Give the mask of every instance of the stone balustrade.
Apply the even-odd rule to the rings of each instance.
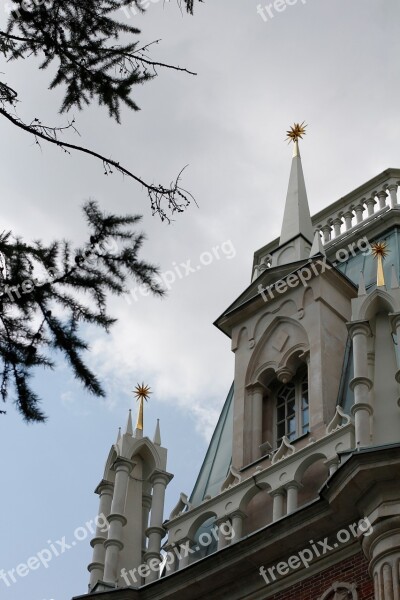
[[[383,210],[394,208],[398,206],[398,192],[399,180],[393,177],[379,184],[374,182],[372,186],[363,187],[361,194],[358,190],[341,199],[327,210],[321,211],[312,219],[315,230],[321,231],[323,244],[327,244],[332,240],[347,232]]]
[[[369,219],[373,219],[377,215],[392,209],[400,207],[398,189],[400,185],[400,169],[388,169],[318,213],[312,219],[313,229],[320,232],[323,245],[328,244],[357,227],[362,226]],[[255,253],[253,279],[271,265],[270,256],[279,246],[279,239],[277,239]]]
[[[345,423],[334,428],[328,428],[327,433],[323,438],[311,442],[306,446],[287,454],[275,461],[274,460],[265,468],[229,487],[213,498],[205,500],[198,506],[191,508],[163,524],[168,532],[168,548],[179,547],[189,540],[192,545],[196,533],[201,525],[210,518],[215,518],[216,523],[230,521],[234,532],[233,542],[238,541],[242,535],[242,524],[245,517],[248,503],[260,490],[267,490],[273,499],[273,509],[272,522],[284,517],[297,509],[297,498],[304,472],[314,463],[322,459],[329,468],[331,474],[339,463],[338,452],[354,449],[355,439],[354,424],[347,418]],[[221,549],[226,543],[221,539],[219,545]]]

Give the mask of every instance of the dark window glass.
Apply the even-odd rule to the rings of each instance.
[[[282,386],[278,391],[276,399],[277,404],[276,415],[276,425],[277,445],[280,445],[285,435],[290,441],[294,440],[301,435],[307,433],[309,429],[309,410],[308,387],[307,372],[301,372],[288,384]]]

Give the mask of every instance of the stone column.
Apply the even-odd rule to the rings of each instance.
[[[269,492],[273,499],[273,523],[284,516],[284,505],[285,491],[282,487],[280,489]]]
[[[286,486],[287,494],[287,514],[294,512],[298,507],[298,492],[301,486],[300,484],[294,481]]]
[[[118,580],[118,570],[119,554],[123,547],[122,536],[123,529],[127,521],[124,515],[126,498],[130,472],[134,466],[133,462],[119,456],[115,461],[114,466],[116,474],[115,477],[114,491],[111,508],[111,513],[108,517],[109,524],[108,539],[103,543],[106,549],[104,575],[104,582],[115,585]]]
[[[340,217],[336,218],[332,221],[335,236],[336,237],[340,236],[341,232],[342,218],[338,218]]]
[[[355,402],[351,409],[352,413],[355,417],[355,424],[356,446],[360,447],[369,446],[371,438],[371,433],[370,416],[374,413],[370,403],[369,394],[372,387],[372,382],[368,375],[368,362],[367,339],[371,334],[370,328],[367,321],[357,321],[347,325],[353,342],[354,374],[354,378],[350,383],[351,388],[354,392]]]
[[[400,600],[400,580],[399,575],[400,553],[400,517],[396,516],[383,519],[374,525],[371,534],[363,539],[363,549],[366,556],[369,560],[369,569],[370,575],[374,582],[375,600]]]
[[[242,511],[238,510],[231,514],[232,532],[233,536],[231,542],[231,544],[235,543],[241,539],[243,534],[243,523],[246,516]]]
[[[260,447],[263,441],[262,437],[263,429],[263,388],[260,386],[255,386],[251,389],[252,407],[252,461],[254,461],[261,457]]]
[[[389,315],[392,329],[392,333],[396,335],[397,337],[397,344],[400,344],[400,313],[390,313]],[[395,378],[398,383],[400,383],[400,369],[398,369],[395,375]],[[400,399],[398,403],[400,407]]]
[[[371,197],[367,199],[365,203],[366,203],[368,215],[368,217],[373,215],[374,213],[374,206],[376,203],[376,201],[374,196],[371,196]]]
[[[172,573],[176,571],[178,568],[178,558],[176,553],[174,550],[175,546],[173,544],[171,545],[164,546],[164,548],[167,554],[165,565],[166,574]]]
[[[179,541],[179,552],[180,556],[179,563],[179,570],[183,569],[189,565],[191,556],[191,552],[188,550],[195,546],[195,542],[188,538]]]
[[[150,525],[146,532],[149,539],[147,551],[145,555],[145,559],[147,563],[151,568],[150,574],[146,580],[149,582],[156,580],[159,574],[154,568],[154,558],[160,562],[161,541],[165,531],[162,525],[163,520],[165,493],[166,488],[169,482],[172,478],[172,475],[166,472],[155,470],[149,479],[153,486],[152,502],[151,506]]]
[[[387,193],[384,189],[377,194],[378,195],[379,203],[379,209],[383,209],[386,205]]]
[[[226,537],[221,528],[221,525],[224,525],[228,523],[228,521],[225,516],[225,518],[218,520],[216,523],[218,527],[218,544],[217,549],[220,550],[229,545],[229,541]]]
[[[148,528],[149,524],[149,518],[152,501],[152,497],[150,493],[143,492],[142,501],[142,549],[145,553],[147,549],[147,537],[146,532]]]
[[[342,214],[345,220],[345,224],[346,230],[348,230],[352,228],[353,211],[350,210]]]
[[[332,228],[330,225],[324,225],[321,230],[322,230],[323,236],[323,243],[325,244],[329,242],[331,238],[331,234]]]
[[[105,551],[104,543],[107,538],[106,532],[102,531],[104,528],[104,519],[103,522],[103,526],[97,525],[95,537],[91,540],[91,544],[93,551],[92,561],[88,566],[88,570],[90,573],[89,589],[91,590],[97,582],[102,580],[104,575]],[[104,480],[103,479],[94,492],[98,494],[100,498],[99,505],[99,514],[103,519],[108,517],[111,511],[112,498],[113,494],[113,483]]]
[[[363,215],[364,207],[361,201],[358,205],[354,206],[354,209],[356,217],[356,223],[358,224],[362,222],[363,220]]]
[[[397,198],[398,185],[396,184],[390,184],[388,188],[390,195],[392,209],[398,205]]]

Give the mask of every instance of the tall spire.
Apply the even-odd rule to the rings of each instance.
[[[145,386],[143,382],[142,384],[137,385],[134,391],[136,398],[139,402],[139,408],[137,421],[136,428],[136,437],[143,436],[144,420],[144,400],[148,401],[148,398],[151,393],[149,386]]]
[[[280,239],[280,246],[288,241],[301,235],[312,244],[314,237],[303,171],[299,147],[299,141],[305,134],[306,125],[303,123],[294,124],[287,133],[288,140],[294,143],[292,164],[287,195],[283,222]]]
[[[386,242],[377,242],[372,245],[372,252],[373,256],[377,259],[377,287],[381,287],[385,286],[385,280],[383,266],[383,261],[386,257],[388,255],[387,246]]]
[[[125,433],[129,435],[133,435],[132,418],[131,408],[130,410],[129,408],[128,418]]]
[[[161,446],[161,437],[160,428],[159,419],[157,419],[157,423],[154,435],[153,442],[155,444]]]

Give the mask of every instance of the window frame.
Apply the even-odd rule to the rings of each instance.
[[[278,427],[280,424],[285,423],[285,431],[284,436],[292,443],[302,437],[309,433],[309,395],[308,374],[307,369],[299,369],[289,383],[279,385],[274,394],[274,435],[275,447],[278,448],[282,442],[283,436],[279,436]],[[294,403],[295,430],[293,436],[289,438],[288,423],[287,403],[291,401],[289,389],[288,391],[283,406],[285,406],[285,418],[278,421],[278,408],[283,404],[278,404],[279,398],[283,391],[290,387],[294,387]],[[305,409],[303,406],[303,399],[304,383],[306,386],[307,405]],[[303,415],[307,414],[306,419]]]

